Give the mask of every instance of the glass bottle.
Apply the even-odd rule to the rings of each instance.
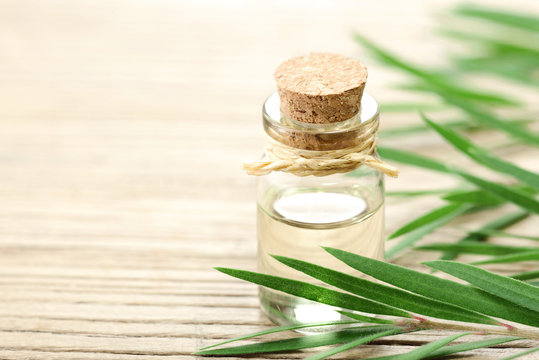
[[[383,260],[384,250],[384,192],[383,173],[364,164],[351,171],[323,176],[299,176],[279,170],[257,178],[257,204],[258,270],[263,273],[305,281],[317,284],[316,280],[277,261],[270,255],[281,255],[306,261],[353,275],[360,274],[328,254],[321,246],[333,247],[377,259]],[[379,113],[378,104],[366,91],[361,98],[360,111],[350,119],[329,124],[312,124],[294,120],[282,114],[279,94],[275,93],[266,100],[263,107],[263,123],[266,134],[274,141],[293,147],[316,143],[316,150],[330,151],[355,146],[361,141],[367,127],[377,128]],[[342,319],[341,314],[331,307],[262,287],[259,291],[261,309],[269,319],[278,324],[288,324],[322,322]]]

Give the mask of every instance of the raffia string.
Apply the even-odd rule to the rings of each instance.
[[[268,142],[266,148],[266,160],[244,162],[243,168],[250,175],[265,175],[275,171],[288,172],[298,176],[323,176],[351,171],[363,165],[373,168],[393,177],[398,177],[398,169],[375,157],[375,152],[377,140],[378,118],[365,124],[365,131],[358,135],[359,145],[351,148],[323,151],[306,150],[288,146],[268,137]]]

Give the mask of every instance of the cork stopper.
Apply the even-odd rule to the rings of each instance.
[[[343,121],[351,118],[357,114],[360,108],[361,100],[367,77],[367,69],[360,61],[340,55],[328,53],[312,53],[307,55],[292,58],[282,63],[276,70],[274,76],[276,81],[281,103],[281,110],[283,114],[297,121],[314,124],[325,124]]]

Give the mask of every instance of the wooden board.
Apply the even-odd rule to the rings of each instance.
[[[284,58],[314,50],[334,51],[353,56],[362,54],[349,35],[353,28],[417,60],[437,63],[444,52],[443,45],[433,40],[433,14],[454,1],[431,2],[301,1],[113,1],[0,0],[0,359],[192,359],[194,350],[215,342],[269,327],[270,323],[259,313],[255,287],[225,276],[211,269],[216,265],[254,269],[256,252],[254,179],[241,172],[241,161],[258,157],[264,147],[260,111],[264,98],[273,91],[272,71]],[[381,356],[406,351],[445,334],[428,332],[384,339],[336,357]],[[437,204],[436,198],[413,202],[391,200],[387,207],[388,232]],[[451,179],[404,167],[400,180],[387,180],[389,190],[420,188],[436,182],[438,186],[452,185]],[[370,68],[369,91],[383,101],[406,98],[388,86],[401,78],[373,64]],[[471,359],[497,359],[534,345],[529,341],[521,341],[471,352]],[[436,137],[391,142],[420,151],[425,150],[442,154],[447,150]],[[522,149],[510,158],[539,171],[538,153]],[[384,113],[383,126],[388,128],[413,119]],[[417,253],[398,260],[402,264],[417,268],[417,262],[429,255]],[[508,269],[497,265],[491,269],[508,273],[527,270],[532,265],[524,263]],[[289,359],[305,357],[310,351],[255,358]],[[456,232],[444,230],[428,239],[452,239]],[[533,231],[535,218],[518,225],[518,231]],[[464,227],[483,222],[483,217],[470,217]],[[526,7],[533,2],[520,1]]]

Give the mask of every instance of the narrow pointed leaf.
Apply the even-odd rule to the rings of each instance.
[[[446,102],[459,108],[471,116],[473,120],[485,126],[503,131],[516,138],[522,140],[531,145],[535,146],[539,146],[539,136],[523,127],[510,122],[505,121],[502,119],[484,109],[480,108],[461,98],[458,98],[449,93],[442,90],[436,90],[436,93],[446,101]]]
[[[500,360],[510,360],[514,359],[539,351],[539,347],[535,347],[537,348],[533,348],[508,357],[504,357],[503,359]]]
[[[539,201],[530,195],[521,190],[497,183],[488,181],[473,175],[464,172],[460,170],[455,172],[469,182],[507,201],[519,206],[524,209],[534,213],[539,213]]]
[[[461,204],[456,208],[442,217],[404,236],[398,243],[394,245],[385,252],[385,259],[393,259],[404,250],[410,247],[425,236],[447,223],[461,215],[467,212],[475,209],[472,205],[466,204]]]
[[[458,243],[462,243],[477,242],[483,241],[487,239],[489,235],[484,233],[486,231],[497,230],[505,228],[514,224],[528,217],[529,213],[524,211],[517,211],[500,217],[488,223],[483,226],[476,232],[472,232],[458,241]],[[452,260],[456,257],[458,253],[450,251],[443,254],[442,253],[441,260]]]
[[[505,231],[489,230],[477,230],[469,233],[472,234],[479,234],[492,236],[501,237],[520,239],[536,241],[539,241],[539,237],[535,236],[526,235],[510,233]]]
[[[496,76],[504,77],[516,82],[519,82],[528,86],[539,87],[539,79],[535,76],[534,78],[534,69],[536,68],[537,56],[529,56],[522,53],[498,53],[490,50],[486,56],[472,57],[462,57],[454,59],[453,61],[458,69],[467,72],[471,71],[476,72],[483,72],[492,74]]]
[[[423,71],[418,67],[404,61],[377,46],[362,36],[356,35],[356,40],[383,62],[406,72],[422,80],[429,89],[437,94],[447,103],[458,107],[471,116],[475,121],[491,128],[495,128],[501,130],[534,146],[539,146],[539,136],[522,127],[509,122],[503,121],[491,113],[478,107],[470,101],[472,99],[478,102],[503,104],[507,105],[516,104],[519,102],[509,100],[505,97],[501,97],[493,94],[487,94],[462,88],[452,84],[445,79],[428,72]]]
[[[388,240],[390,240],[412,231],[420,227],[424,226],[437,220],[443,217],[459,208],[462,205],[457,203],[453,203],[435,209],[415,219],[408,223],[389,235]]]
[[[512,254],[533,251],[537,248],[529,247],[520,247],[487,243],[467,242],[463,242],[459,243],[437,243],[420,246],[413,249],[417,250],[440,251],[450,251],[456,253],[463,253],[485,255],[493,255]]]
[[[498,10],[491,7],[487,7],[469,3],[464,3],[455,8],[455,12],[460,15],[463,15],[490,21],[496,23],[533,31],[539,32],[539,18],[529,14],[511,12],[506,9],[502,9]]]
[[[508,255],[503,255],[491,258],[486,260],[473,262],[470,264],[477,265],[491,264],[506,263],[513,263],[527,261],[539,261],[539,250],[533,250],[535,251],[521,252],[517,253]]]
[[[471,203],[477,206],[491,206],[500,205],[506,202],[499,197],[490,193],[480,190],[473,190],[471,191],[455,191],[448,194],[442,197],[442,199],[452,202]]]
[[[396,112],[400,113],[405,112],[417,112],[418,110],[431,111],[445,110],[448,107],[442,103],[437,104],[433,104],[428,102],[419,103],[405,102],[396,102],[388,103],[390,102],[385,102],[380,104],[380,109],[383,113],[392,112]],[[414,125],[426,131],[429,128],[419,125]],[[457,126],[462,125],[459,122]],[[388,130],[393,130],[392,128]]]
[[[379,137],[383,139],[386,138],[399,137],[418,134],[432,131],[431,128],[424,124],[414,124],[414,125],[392,128],[379,131]],[[454,121],[447,121],[443,123],[446,126],[456,129],[469,132],[481,130],[485,127],[473,121],[469,120],[456,120]],[[428,111],[428,107],[421,107],[419,108],[415,108],[415,111]],[[526,122],[519,120],[511,120],[511,121],[522,124],[525,124]],[[384,111],[382,107],[380,111]]]
[[[516,274],[510,276],[511,278],[523,281],[528,280],[533,280],[539,278],[539,270],[533,270],[535,271],[524,272]]]
[[[527,170],[492,155],[486,150],[477,146],[467,139],[445,126],[436,123],[427,118],[424,114],[421,114],[423,121],[456,148],[469,157],[477,162],[494,170],[511,176],[522,182],[527,184],[539,190],[539,174]]]
[[[408,152],[401,149],[395,149],[383,146],[378,146],[377,150],[381,157],[385,159],[402,163],[440,172],[448,173],[452,173],[453,169],[447,165],[439,161],[420,155]]]
[[[367,323],[389,324],[394,324],[395,322],[391,320],[383,319],[376,318],[362,315],[355,313],[344,311],[337,311],[341,314],[355,320]]]
[[[244,345],[210,350],[200,351],[195,354],[199,355],[236,355],[298,350],[300,349],[311,348],[348,342],[358,338],[380,333],[397,330],[398,328],[391,326],[369,326],[367,327],[356,327],[333,332],[316,335],[302,336],[289,339]]]
[[[365,359],[368,360],[384,360],[388,359],[399,360],[418,360],[426,358],[431,354],[436,351],[458,338],[465,336],[471,333],[462,333],[458,334],[455,334],[422,346],[407,353],[388,356],[378,357]]]
[[[441,98],[448,104],[459,108],[470,116],[471,120],[483,126],[503,131],[514,137],[534,146],[539,146],[539,135],[528,130],[524,127],[512,122],[509,122],[478,106],[470,101],[471,99],[480,100],[478,96],[465,96],[462,92],[433,85],[432,83],[425,85],[406,86],[405,89],[426,91],[437,94]],[[515,101],[510,101],[505,105],[515,104]]]
[[[300,281],[269,275],[249,271],[224,268],[216,268],[217,270],[234,277],[296,296],[317,302],[347,309],[376,314],[395,316],[410,317],[409,313],[380,303],[315,285]]]
[[[479,90],[471,90],[455,84],[447,78],[431,72],[425,71],[414,65],[399,58],[388,51],[376,45],[361,35],[356,34],[354,39],[358,42],[379,60],[386,64],[404,71],[420,79],[430,87],[443,90],[467,99],[472,99],[482,103],[504,105],[514,105],[519,104],[518,102],[502,96],[492,93],[486,93]]]
[[[520,221],[527,218],[530,214],[525,211],[520,210],[515,212],[503,215],[484,225],[476,231],[470,232],[468,236],[460,242],[471,241],[481,241],[485,239],[490,231],[494,231],[495,232],[499,230],[504,229],[519,222]]]
[[[334,321],[332,322],[301,324],[288,325],[284,326],[276,327],[262,331],[257,332],[245,335],[225,341],[199,349],[200,351],[224,345],[230,343],[248,339],[274,333],[295,330],[308,328],[315,327],[330,326],[334,326],[352,324],[357,324],[357,321]],[[387,324],[394,324],[390,320]]]
[[[431,170],[448,173],[453,173],[463,178],[469,182],[490,193],[500,198],[513,203],[527,210],[535,213],[539,213],[539,201],[532,196],[519,189],[489,181],[467,173],[455,167],[444,164],[436,160],[430,158],[400,150],[393,149],[385,147],[378,147],[379,152],[382,157],[386,159]]]
[[[281,256],[273,256],[280,262],[290,267],[338,288],[369,299],[378,301],[391,306],[423,315],[449,320],[489,324],[496,324],[496,321],[481,314],[471,311],[449,304],[418,295],[399,289],[370,281],[300,260],[290,258]]]
[[[518,101],[506,99],[504,101],[502,97],[491,96],[484,94],[479,94],[460,89],[454,86],[441,86],[434,81],[424,81],[424,83],[419,85],[407,86],[405,89],[425,91],[436,94],[448,104],[458,107],[469,115],[471,119],[480,124],[487,127],[501,130],[531,145],[539,146],[539,139],[538,135],[527,130],[523,127],[511,122],[506,121],[483,108],[479,107],[471,101],[502,105],[518,105]],[[419,77],[423,80],[427,79]],[[406,71],[406,69],[400,68]]]
[[[358,346],[369,342],[381,337],[388,336],[396,334],[400,332],[400,330],[389,330],[384,332],[375,334],[357,339],[349,343],[340,346],[335,348],[330,349],[315,355],[305,358],[305,360],[319,360],[324,359],[335,354],[340,353]]]
[[[455,262],[440,260],[435,261],[430,261],[422,263],[430,267],[444,272],[466,281],[494,295],[505,299],[519,305],[535,311],[539,313],[539,289],[535,287],[518,280],[496,274],[478,267],[466,264]]]
[[[539,313],[519,307],[515,307],[514,303],[479,289],[448,280],[395,265],[372,259],[334,248],[324,248],[329,253],[353,268],[384,282],[394,285],[408,291],[434,299],[488,315],[529,325],[539,326]]]
[[[522,339],[521,337],[503,337],[499,338],[483,340],[466,343],[445,346],[433,352],[423,359],[432,359],[450,355],[461,352],[482,348],[488,347]]]
[[[430,127],[424,124],[414,124],[411,125],[380,130],[378,134],[380,138],[389,138],[393,137],[411,135],[433,131]],[[452,129],[457,129],[468,132],[476,131],[485,129],[485,126],[478,124],[472,120],[469,119],[465,120],[461,120],[443,121],[443,125]],[[445,109],[441,107],[439,108],[433,106],[419,106],[419,104],[408,106],[404,104],[402,106],[402,111],[435,111]],[[528,119],[513,118],[505,120],[518,125],[525,125],[533,121]],[[380,107],[382,112],[394,111],[398,111],[398,105],[393,106],[389,106],[385,110],[383,103]]]
[[[506,106],[522,106],[521,102],[508,96],[502,96],[481,92],[481,90],[475,90],[464,88],[449,80],[449,77],[443,74],[429,73],[431,75],[415,78],[416,82],[407,84],[398,85],[397,88],[399,89],[418,92],[433,93],[438,95],[446,93],[450,94],[454,97],[460,99],[465,99],[466,101],[489,105]],[[450,104],[446,100],[446,104]]]
[[[387,191],[385,196],[406,197],[414,197],[419,196],[432,195],[450,193],[455,191],[455,189],[435,189],[431,190],[419,190],[397,191]]]

